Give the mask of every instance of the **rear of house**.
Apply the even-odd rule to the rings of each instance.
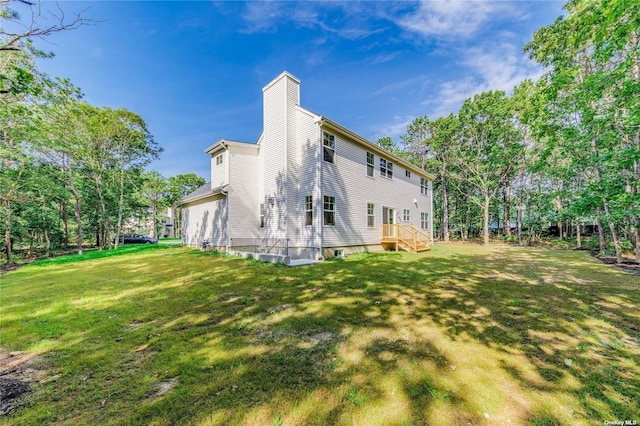
[[[192,246],[204,246],[223,251],[259,251],[285,255],[291,258],[319,259],[363,251],[373,251],[391,248],[416,251],[427,248],[432,239],[432,176],[325,117],[300,107],[300,82],[285,71],[263,89],[264,110],[262,135],[255,144],[221,140],[205,150],[211,157],[211,181],[183,199],[183,243]]]

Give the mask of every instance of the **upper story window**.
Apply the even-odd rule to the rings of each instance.
[[[421,178],[421,194],[426,195],[428,194],[428,180],[424,178]]]
[[[335,136],[326,132],[323,132],[323,157],[324,161],[331,163],[335,163]]]
[[[392,178],[393,174],[393,163],[382,158],[380,158],[380,175],[384,177],[391,178]]]
[[[367,152],[367,176],[373,177],[374,175],[374,170],[375,166],[374,159],[374,154],[370,152]]]
[[[313,197],[311,196],[306,196],[305,199],[305,225],[308,226],[312,225],[313,219]]]
[[[409,178],[411,177],[411,172],[409,170],[405,170],[405,176]]]
[[[408,209],[403,209],[403,221],[408,222],[410,221],[410,210]]]
[[[323,222],[325,226],[335,226],[335,197],[331,196],[324,196],[323,211]]]
[[[221,155],[216,156],[216,165],[219,165],[223,164],[223,154],[219,154]]]

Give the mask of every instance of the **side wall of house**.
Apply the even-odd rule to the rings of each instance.
[[[287,226],[287,192],[288,134],[291,126],[288,114],[299,101],[293,97],[299,92],[292,90],[291,86],[296,82],[287,74],[283,74],[263,89],[263,133],[260,147],[263,166],[263,191],[265,207],[265,225],[261,232],[262,238],[277,239],[286,238]]]
[[[296,108],[295,112],[296,122],[296,135],[294,155],[290,155],[289,168],[289,190],[288,210],[289,214],[288,235],[292,255],[297,257],[316,258],[321,255],[320,251],[321,245],[319,219],[321,212],[321,206],[318,201],[320,194],[318,183],[319,169],[318,126],[315,121],[318,117],[302,108]],[[312,197],[312,212],[311,223],[307,225],[306,214],[307,209],[306,200],[307,196]]]
[[[230,145],[228,152],[229,182],[228,191],[229,214],[228,221],[229,239],[240,238],[256,238],[260,237],[259,228],[259,181],[258,152],[255,145]]]
[[[183,206],[182,212],[183,226],[183,244],[195,247],[200,247],[203,242],[207,241],[209,245],[218,250],[224,250],[227,244],[226,220],[227,216],[227,199],[223,196],[219,196],[192,202]]]
[[[211,156],[211,188],[217,188],[229,183],[228,175],[229,159],[226,150],[222,150]],[[217,164],[219,158],[221,158],[222,162],[221,164]]]
[[[414,173],[408,178],[405,173],[406,169],[398,164],[393,163],[393,175],[391,179],[380,175],[380,155],[374,154],[374,166],[373,177],[367,176],[367,149],[330,130],[323,130],[335,136],[335,163],[321,162],[321,181],[322,195],[335,197],[335,226],[327,226],[323,224],[322,235],[322,247],[341,247],[379,245],[381,240],[384,207],[395,209],[395,223],[410,223],[420,229],[422,211],[432,216],[430,195],[421,195],[420,184],[420,176]],[[374,203],[374,227],[368,227],[367,218],[367,203]],[[409,221],[403,221],[403,213],[405,209],[409,210]],[[381,157],[392,162],[391,157]]]

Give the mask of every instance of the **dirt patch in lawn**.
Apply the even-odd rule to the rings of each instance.
[[[168,393],[173,390],[178,383],[178,378],[174,377],[167,380],[156,383],[155,388],[156,386],[156,392],[149,397],[149,401],[153,401]]]
[[[0,348],[0,416],[8,414],[20,409],[23,405],[23,397],[32,391],[32,384],[41,382],[46,378],[46,373],[42,368],[40,357],[36,354],[13,351],[13,352]]]

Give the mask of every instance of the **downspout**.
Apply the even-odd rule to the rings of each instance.
[[[430,242],[432,246],[434,242],[433,223],[433,217],[434,213],[433,208],[433,182],[429,179],[428,186],[430,205],[429,220],[430,238]]]
[[[226,161],[226,184],[221,185],[220,191],[225,197],[226,208],[225,215],[225,228],[226,240],[225,251],[228,255],[230,246],[229,227],[229,200],[228,191],[223,190],[225,186],[229,185],[230,179],[230,156],[227,143],[223,141],[222,145],[224,149],[227,154]]]
[[[322,176],[322,147],[321,143],[322,139],[322,127],[326,121],[321,116],[316,122],[317,126],[316,131],[316,186],[315,190],[316,196],[316,205],[314,206],[318,213],[316,216],[316,241],[315,243],[319,252],[319,260],[324,260],[323,251],[322,237],[323,229],[322,225],[323,223],[323,204],[321,188]]]

